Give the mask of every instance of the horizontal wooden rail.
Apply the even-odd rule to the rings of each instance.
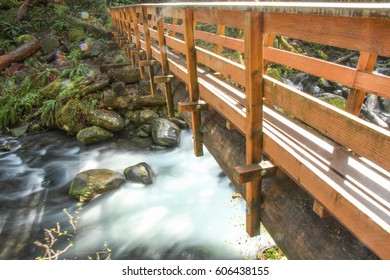
[[[132,54],[138,54],[139,65],[148,65],[152,73],[152,60],[159,61],[163,67],[163,76],[149,80],[163,82],[167,98],[172,101],[169,84],[175,77],[187,83],[190,94],[190,103],[182,103],[179,108],[191,111],[196,155],[202,155],[201,111],[206,108],[215,110],[246,137],[246,166],[238,168],[250,182],[246,184],[248,216],[247,229],[251,236],[258,231],[261,178],[263,154],[298,183],[311,195],[322,210],[333,215],[381,258],[390,258],[390,132],[369,123],[351,114],[358,114],[366,91],[390,99],[390,78],[372,72],[378,55],[390,57],[390,4],[308,3],[248,3],[213,3],[185,3],[149,4],[119,7],[110,10],[118,41],[125,49],[128,42],[134,42]],[[263,73],[268,62],[280,64],[345,85],[352,89],[347,105],[347,112],[269,77]],[[358,66],[354,68],[275,48],[272,43],[277,34],[297,39],[358,51],[360,55]],[[221,48],[228,48],[244,53],[244,65],[232,61],[221,54]],[[224,35],[226,26],[243,30],[244,39],[232,38]],[[195,29],[195,22],[218,25],[216,34]],[[196,38],[215,45],[214,52],[194,45]],[[292,118],[271,108],[280,108],[291,114]],[[173,106],[170,102],[170,113]],[[145,53],[147,60],[143,62]]]

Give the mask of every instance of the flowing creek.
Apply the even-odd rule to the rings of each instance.
[[[178,148],[161,151],[147,151],[124,144],[119,140],[89,147],[83,147],[72,138],[61,132],[50,132],[15,138],[0,135],[0,146],[10,145],[10,151],[0,150],[0,259],[32,259],[43,255],[43,249],[32,244],[37,240],[44,241],[44,228],[53,228],[58,222],[63,229],[71,230],[68,218],[63,209],[73,215],[77,209],[77,201],[70,199],[68,195],[70,183],[76,174],[87,169],[106,168],[122,173],[126,167],[142,162],[147,162],[157,175],[155,183],[145,187],[141,185],[128,182],[119,189],[105,194],[86,204],[80,212],[74,246],[61,257],[74,258],[100,250],[106,241],[112,252],[112,259],[254,259],[259,249],[271,246],[275,243],[264,230],[258,237],[249,238],[245,231],[245,202],[239,198],[233,198],[234,188],[207,150],[204,157],[196,158],[193,154],[192,140],[190,132],[184,130],[181,135],[181,143]],[[66,242],[59,246],[67,246]]]

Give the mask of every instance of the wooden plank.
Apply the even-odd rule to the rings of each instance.
[[[203,64],[221,74],[226,78],[232,79],[235,82],[241,85],[245,85],[246,81],[245,80],[245,73],[244,66],[240,64],[234,62],[230,60],[215,54],[202,48],[196,47],[196,52],[199,63]]]
[[[137,14],[136,9],[137,8],[133,7],[131,9],[131,15],[132,21],[134,24],[134,32],[136,48],[138,51],[141,49],[140,39],[140,35],[139,31]],[[139,66],[140,72],[141,77],[144,78],[145,76],[145,72],[143,68],[144,67]],[[137,53],[137,55],[138,61],[142,60],[142,55],[139,53]]]
[[[173,18],[172,21],[172,26],[177,26],[178,24],[178,19],[177,18]],[[172,37],[176,37],[176,33],[174,30],[171,34]],[[165,25],[164,26],[165,28]]]
[[[376,18],[350,17],[339,17],[299,14],[269,13],[264,14],[264,32],[272,34],[283,35],[294,38],[342,48],[372,53],[389,57],[390,55],[390,27],[389,20]]]
[[[196,30],[195,33],[195,37],[196,39],[200,39],[205,41],[211,43],[224,47],[242,52],[244,52],[244,41],[241,39],[236,39],[231,37],[225,36],[222,35],[218,36],[212,33],[207,32],[198,30]],[[214,52],[217,54],[215,51]]]
[[[343,84],[349,87],[353,86],[356,74],[356,70],[352,68],[318,59],[309,57],[299,54],[292,53],[287,51],[276,49],[272,47],[264,47],[264,57],[267,61],[271,61],[276,63],[285,65],[292,68],[333,81]]]
[[[177,25],[173,24],[164,23],[164,27],[169,30],[172,31],[172,37],[175,37],[177,32],[178,33],[183,34],[184,32],[184,27],[182,26]]]
[[[203,8],[194,9],[194,17],[197,22],[220,25],[239,28],[244,29],[244,13],[240,11],[222,10],[211,9]]]
[[[272,106],[276,105],[281,107],[309,125],[346,147],[351,149],[356,153],[372,161],[387,170],[390,170],[389,152],[390,150],[390,132],[360,119],[323,101],[295,89],[267,76],[264,76],[264,89],[265,103]]]
[[[189,81],[188,85],[189,91],[190,101],[196,102],[200,99],[199,92],[199,87],[197,73],[197,61],[195,45],[194,30],[194,14],[192,9],[185,9],[184,28],[185,32],[184,32],[186,52],[186,61],[188,72],[189,77]],[[196,156],[203,156],[203,149],[202,138],[200,129],[201,121],[201,115],[199,111],[191,112],[192,129],[194,137],[194,152]]]
[[[340,83],[352,88],[358,89],[361,91],[367,91],[374,92],[383,97],[390,98],[390,77],[382,76],[370,73],[373,69],[373,67],[368,68],[362,67],[358,68],[358,70],[345,66],[310,57],[281,50],[270,47],[264,47],[264,57],[266,60],[285,65],[292,68],[333,81]],[[375,60],[370,65],[375,65]],[[354,95],[352,92],[351,99]],[[361,104],[358,110],[360,111]],[[348,110],[346,111],[353,112]]]
[[[360,114],[361,108],[365,98],[366,92],[362,90],[353,89],[348,96],[347,102],[346,105],[345,110],[356,116],[360,116]],[[360,55],[358,63],[356,69],[361,71],[365,71],[372,72],[374,69],[377,58],[377,55],[368,53],[361,52]],[[369,85],[373,84],[374,83],[369,83]],[[366,81],[368,80],[364,79],[362,80]],[[389,83],[389,88],[390,86],[390,81]]]
[[[142,15],[144,30],[144,35],[146,47],[146,52],[147,60],[150,61],[153,59],[151,45],[151,39],[149,29],[147,8],[143,6],[142,11]],[[155,95],[156,91],[156,86],[154,82],[154,70],[153,65],[149,65],[148,68],[149,78],[151,90],[152,95]]]
[[[167,56],[168,47],[167,47],[165,38],[165,34],[162,9],[158,8],[157,8],[156,12],[157,16],[157,20],[158,38],[159,45],[162,70],[162,72],[163,76],[167,76],[170,74]],[[174,117],[174,107],[172,91],[170,82],[165,82],[163,85],[167,101],[167,108],[169,117]]]
[[[185,45],[184,41],[180,40],[181,39],[174,38],[170,36],[166,36],[166,40],[167,46],[171,47],[171,48],[180,53],[185,54],[186,48],[185,50]]]
[[[178,108],[179,112],[189,112],[200,111],[204,111],[209,110],[209,106],[206,102],[199,100],[201,101],[195,102],[179,102],[178,104]]]
[[[262,161],[261,163],[248,165],[235,167],[235,172],[234,176],[236,179],[240,184],[250,182],[256,181],[260,180],[264,178],[269,178],[275,176],[277,168],[274,164],[269,161]]]
[[[347,228],[380,257],[386,259],[390,258],[389,232],[390,234],[389,217],[387,214],[382,218],[365,206],[350,193],[351,187],[345,183],[344,179],[338,176],[333,170],[329,169],[323,168],[310,158],[300,151],[299,147],[295,145],[280,133],[277,128],[280,124],[274,123],[270,126],[266,121],[264,124],[264,150],[268,157],[277,165],[285,171],[323,205]],[[283,122],[283,117],[281,116],[280,122]]]
[[[262,113],[263,87],[262,83],[263,69],[263,44],[262,39],[263,33],[262,14],[258,12],[245,12],[245,27],[244,31],[245,47],[245,76],[246,80],[245,84],[246,100],[246,126],[245,130],[246,142],[246,165],[262,162]],[[252,182],[246,183],[246,203],[247,207],[246,224],[247,233],[251,236],[259,234],[260,230],[260,216],[261,194],[261,178]]]

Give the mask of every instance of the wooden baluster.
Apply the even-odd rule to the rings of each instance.
[[[184,28],[184,36],[186,44],[186,59],[188,75],[188,86],[190,101],[195,102],[199,101],[199,87],[197,75],[196,54],[194,34],[194,17],[192,9],[185,9]],[[196,156],[203,156],[203,150],[202,137],[200,129],[201,119],[201,111],[193,111],[191,113],[193,137],[194,137],[194,152]]]
[[[262,162],[262,120],[263,110],[262,106],[263,94],[263,84],[262,80],[263,72],[263,45],[262,38],[263,32],[262,17],[262,13],[256,12],[245,12],[245,19],[244,37],[245,43],[245,60],[246,82],[245,88],[246,94],[246,165]],[[246,205],[247,209],[246,222],[246,229],[249,235],[252,236],[259,234],[260,228],[261,183],[261,179],[254,181],[246,184]]]
[[[134,30],[135,38],[136,50],[135,50],[139,63],[141,60],[142,55],[141,52],[140,36],[139,32],[138,21],[136,9],[137,8],[133,7],[131,9],[131,14],[134,26]],[[146,78],[145,77],[145,73],[143,67],[140,65],[139,64],[140,74],[142,79]]]
[[[225,33],[225,26],[223,25],[218,25],[218,27],[216,35],[219,36],[224,35]],[[215,47],[214,53],[220,55],[221,55],[222,49],[222,45],[216,44]]]
[[[364,101],[366,95],[365,91],[358,90],[356,89],[352,89],[349,94],[348,96],[346,105],[345,110],[350,113],[354,115],[359,117],[362,105]],[[377,58],[376,54],[367,53],[365,52],[361,52],[360,54],[359,61],[358,61],[356,69],[359,71],[363,71],[372,72],[374,69],[376,62]]]
[[[160,52],[161,59],[162,71],[163,76],[168,76],[169,74],[168,58],[167,55],[168,48],[166,44],[164,24],[163,14],[161,8],[156,8],[157,20],[158,42],[159,42]],[[174,115],[174,107],[172,91],[170,82],[165,82],[164,85],[164,89],[167,101],[167,108],[169,117],[173,117]]]
[[[144,36],[146,47],[146,53],[147,61],[151,62],[153,59],[151,45],[151,41],[149,27],[148,16],[147,7],[142,7],[142,13],[144,32]],[[152,95],[155,95],[156,91],[156,86],[154,82],[154,69],[153,65],[149,62],[148,68],[151,91]]]

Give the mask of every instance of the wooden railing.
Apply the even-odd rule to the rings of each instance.
[[[390,132],[358,118],[366,93],[370,92],[385,98],[390,98],[390,77],[372,73],[378,56],[390,57],[390,4],[357,4],[235,3],[188,3],[150,4],[110,8],[117,41],[126,51],[135,68],[138,64],[142,77],[146,77],[146,67],[153,95],[156,90],[156,83],[163,83],[170,116],[175,112],[170,81],[177,78],[188,84],[189,102],[179,103],[179,110],[191,112],[195,156],[202,156],[201,115],[202,110],[215,110],[246,137],[246,166],[236,167],[238,180],[246,184],[247,220],[247,230],[250,235],[258,234],[260,219],[259,214],[261,186],[262,179],[275,173],[275,165],[301,185],[315,200],[315,210],[330,213],[334,216],[381,258],[390,258]],[[327,103],[269,77],[266,72],[267,66],[270,62],[279,64],[339,83],[351,88],[345,110],[341,110]],[[353,68],[273,47],[275,37],[280,35],[360,52],[357,68]],[[154,69],[157,60],[162,66],[162,76],[155,76]],[[198,30],[205,24],[210,24],[215,29],[214,33]],[[272,108],[281,108],[295,117],[290,118]],[[243,57],[243,64],[238,60],[231,60],[231,53]],[[228,37],[226,30],[234,31],[238,36]]]

